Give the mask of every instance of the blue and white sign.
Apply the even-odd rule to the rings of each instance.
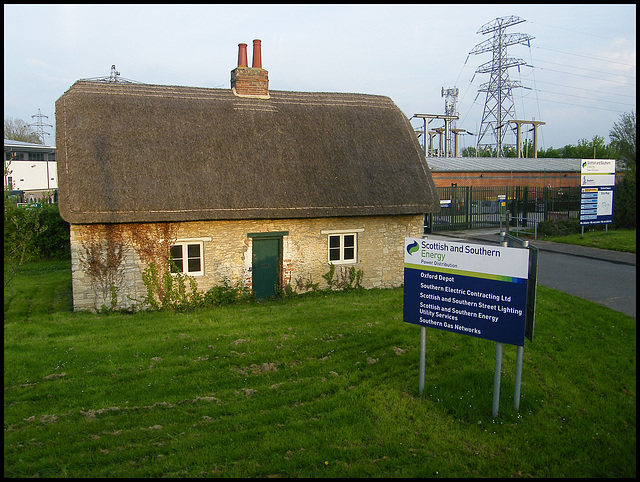
[[[488,246],[435,239],[405,238],[404,289],[404,321],[410,323],[524,347],[529,255],[529,250],[516,248]]]
[[[613,199],[615,180],[615,160],[601,159],[583,159],[581,162],[581,188],[580,225],[607,224],[613,222]]]

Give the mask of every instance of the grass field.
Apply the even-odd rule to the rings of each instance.
[[[470,477],[636,477],[636,319],[596,304],[538,286],[535,338],[525,346],[520,414],[512,410],[516,347],[504,345],[500,413],[494,420],[491,413],[496,343],[428,328],[426,384],[422,398],[418,394],[420,328],[402,321],[402,289],[323,294],[180,313],[158,312],[95,314],[71,312],[70,269],[69,262],[30,263],[4,292],[4,477]]]
[[[573,244],[590,247],[636,253],[636,230],[610,230],[606,231],[602,229],[587,231],[583,234],[576,234],[554,237],[550,236],[542,238],[546,241],[561,242],[559,243]]]

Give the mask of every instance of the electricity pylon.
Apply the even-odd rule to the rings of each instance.
[[[44,132],[44,126],[50,127],[54,126],[50,124],[46,124],[42,122],[42,118],[48,118],[48,116],[41,114],[40,107],[38,110],[38,114],[32,115],[31,117],[36,119],[36,122],[28,126],[36,128],[36,133],[40,141],[43,146],[45,144],[44,137],[46,135],[51,135],[47,132]]]
[[[469,54],[479,54],[492,51],[492,60],[481,65],[477,68],[476,73],[491,73],[489,82],[481,84],[477,92],[487,92],[482,120],[476,143],[476,151],[489,147],[496,146],[497,157],[501,157],[504,139],[508,128],[508,121],[516,118],[515,107],[512,96],[512,89],[522,87],[519,82],[509,80],[508,68],[526,64],[525,60],[507,57],[507,46],[519,44],[529,45],[529,41],[535,37],[525,34],[508,34],[504,31],[509,27],[526,21],[516,16],[497,18],[481,27],[477,33],[486,34],[493,33],[492,37],[476,45]],[[491,137],[493,141],[488,141],[485,137]]]

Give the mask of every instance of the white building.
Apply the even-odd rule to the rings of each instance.
[[[51,196],[56,192],[58,187],[56,155],[56,147],[36,144],[13,140],[4,139],[4,156],[5,174],[4,185],[9,186],[12,191],[23,191],[24,202],[35,201]]]

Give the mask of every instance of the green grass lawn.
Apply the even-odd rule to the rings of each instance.
[[[581,234],[573,234],[565,236],[550,236],[542,238],[543,240],[569,244],[573,244],[590,247],[636,253],[636,230],[609,230],[599,229],[584,232],[584,236]]]
[[[520,414],[512,409],[516,347],[504,345],[500,413],[494,420],[491,416],[495,354],[495,342],[427,328],[426,382],[422,398],[418,393],[420,327],[402,322],[403,289],[338,292],[180,313],[158,312],[95,314],[71,312],[70,268],[69,262],[30,263],[4,291],[4,477],[271,477],[636,477],[636,319],[602,306],[538,286],[535,339],[525,345]]]

